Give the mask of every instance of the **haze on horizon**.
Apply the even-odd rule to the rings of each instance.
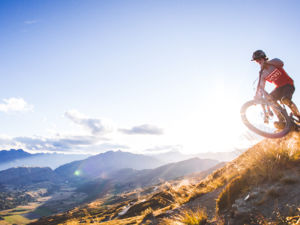
[[[178,1],[166,0],[142,1],[132,0],[124,1],[68,0],[64,1],[6,0],[0,2],[0,70],[2,90],[0,96],[0,149],[20,148],[32,152],[48,151],[53,152],[98,153],[110,150],[120,150],[138,153],[163,152],[174,150],[184,153],[192,153],[230,151],[253,144],[258,139],[246,130],[240,119],[239,111],[242,104],[254,96],[253,83],[258,76],[259,66],[250,61],[253,50],[264,49],[270,58],[278,57],[285,62],[285,68],[295,81],[296,90],[293,100],[300,106],[300,93],[297,88],[300,83],[298,62],[300,57],[299,35],[300,3],[294,0],[280,1],[233,1]]]

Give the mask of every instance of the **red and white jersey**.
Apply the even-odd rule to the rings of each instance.
[[[265,77],[265,80],[269,82],[274,84],[276,87],[280,87],[286,85],[286,84],[290,84],[293,85],[293,81],[288,75],[283,68],[275,68],[272,72],[267,75],[267,77]]]
[[[294,85],[294,83],[292,79],[286,72],[283,68],[283,63],[281,60],[277,59],[273,59],[269,61],[267,61],[267,66],[260,71],[260,82],[261,88],[264,88],[265,84],[265,81],[267,81],[274,84],[276,87],[280,87],[289,84]]]

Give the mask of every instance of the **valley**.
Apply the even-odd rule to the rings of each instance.
[[[82,203],[87,196],[86,194],[76,192],[74,188],[67,185],[62,185],[54,191],[54,189],[51,193],[47,193],[47,189],[44,188],[31,190],[27,187],[22,193],[25,193],[29,196],[31,196],[30,200],[27,201],[26,204],[17,204],[23,202],[17,202],[15,207],[8,209],[0,211],[0,224],[27,224],[36,220],[44,216],[48,216],[59,213],[64,212]],[[13,197],[7,201],[10,202],[13,200]]]

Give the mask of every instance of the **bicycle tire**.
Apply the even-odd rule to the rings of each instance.
[[[262,136],[269,138],[280,138],[288,134],[291,129],[292,125],[291,119],[290,118],[286,112],[286,111],[282,109],[275,105],[275,104],[263,101],[257,100],[252,100],[247,102],[242,106],[242,107],[240,112],[243,123],[252,131]],[[255,126],[249,122],[248,118],[246,113],[249,108],[250,107],[255,105],[262,105],[269,106],[275,108],[277,112],[281,114],[284,117],[285,121],[285,127],[279,131],[275,132],[267,132],[260,129]]]

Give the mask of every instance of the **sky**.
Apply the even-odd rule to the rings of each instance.
[[[253,143],[253,135],[242,124],[239,111],[242,104],[253,98],[259,67],[256,63],[250,61],[253,51],[263,49],[269,58],[279,58],[284,61],[286,70],[295,81],[296,91],[292,100],[300,106],[300,93],[297,88],[300,84],[300,47],[299,43],[300,29],[300,4],[297,0],[276,1],[230,0],[226,1],[133,0],[61,0],[0,0],[0,75],[1,79],[0,104],[0,149],[20,148],[32,152],[45,152],[84,153],[95,154],[111,150],[120,150],[138,153],[156,153],[170,151],[179,151],[183,153],[222,152],[245,148]],[[272,90],[273,86],[268,86],[267,90]]]

